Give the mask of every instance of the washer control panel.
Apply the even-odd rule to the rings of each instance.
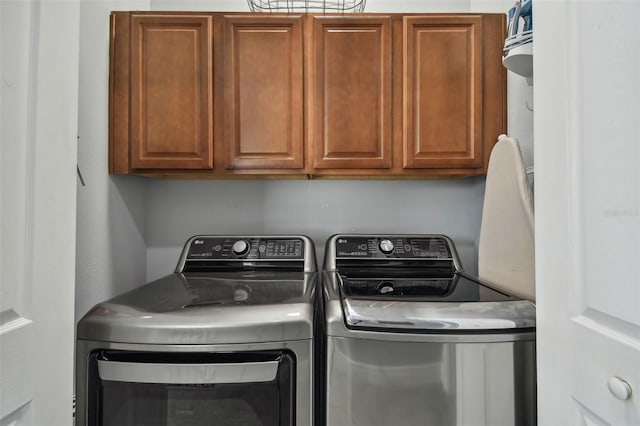
[[[407,259],[452,259],[452,253],[447,240],[440,237],[422,237],[400,236],[379,237],[363,236],[341,236],[335,240],[336,248],[336,259],[377,259],[384,258]]]
[[[298,260],[304,260],[304,240],[296,238],[249,238],[242,237],[238,238],[230,237],[196,237],[191,242],[188,250],[187,259],[192,260]]]

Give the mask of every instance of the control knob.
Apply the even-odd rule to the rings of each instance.
[[[394,245],[392,241],[388,239],[384,239],[379,242],[379,250],[384,254],[391,254],[394,250]]]
[[[248,252],[250,247],[248,243],[244,240],[238,240],[233,244],[232,249],[232,253],[237,256],[241,256],[247,253]]]

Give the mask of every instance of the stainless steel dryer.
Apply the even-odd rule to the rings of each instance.
[[[327,241],[323,279],[325,319],[325,384],[323,393],[327,426],[384,426],[505,425],[522,426],[535,424],[535,306],[527,300],[518,300],[485,285],[464,273],[452,241],[444,235],[335,235]]]
[[[181,425],[306,426],[312,424],[314,307],[317,277],[314,244],[306,236],[197,236],[188,240],[180,257],[175,273],[95,306],[78,324],[76,362],[77,426],[138,426]]]

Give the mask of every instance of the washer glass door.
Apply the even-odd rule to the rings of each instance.
[[[223,353],[177,353],[129,352],[100,350],[90,354],[89,371],[89,426],[163,426],[168,425],[201,426],[214,424],[218,426],[235,425],[258,426],[292,426],[294,417],[294,358],[291,353],[276,351]]]

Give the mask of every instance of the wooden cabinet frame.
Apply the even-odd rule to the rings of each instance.
[[[490,153],[498,135],[506,132],[506,71],[501,65],[502,46],[506,31],[506,17],[501,14],[398,14],[310,15],[192,12],[113,12],[111,16],[109,139],[109,171],[161,177],[332,177],[415,178],[468,176],[485,173]],[[177,50],[168,56],[162,46]],[[188,76],[185,81],[176,81],[179,74]]]

